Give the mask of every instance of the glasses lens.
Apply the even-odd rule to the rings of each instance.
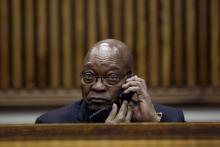
[[[105,78],[105,80],[107,83],[107,84],[111,85],[115,85],[120,81],[120,77],[116,75],[111,75],[113,76],[109,76]]]
[[[84,82],[88,84],[92,83],[93,81],[94,83],[95,77],[93,74],[89,72],[84,72],[86,73],[82,73],[81,76]]]

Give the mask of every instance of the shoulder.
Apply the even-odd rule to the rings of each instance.
[[[72,121],[76,115],[77,115],[80,108],[82,102],[81,101],[77,101],[73,103],[57,109],[53,110],[50,111],[44,114],[43,114],[37,118],[35,123],[67,123],[72,122]]]
[[[161,122],[185,122],[185,120],[184,115],[182,110],[172,107],[163,105],[157,103],[153,103],[155,108],[157,112],[161,112],[163,113],[162,117]]]

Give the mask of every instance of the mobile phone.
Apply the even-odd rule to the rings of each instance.
[[[118,101],[119,105],[118,106],[120,107],[125,99],[127,101],[130,102],[134,94],[134,92],[130,92],[127,94],[125,94],[122,90],[118,97]]]
[[[109,115],[109,114],[111,111],[111,107],[104,107],[102,108],[96,112],[92,114],[89,118],[91,122],[97,122],[97,123],[101,122],[105,122],[105,121]],[[129,92],[128,94],[124,94],[122,90],[121,91],[119,94],[118,99],[116,103],[118,107],[118,111],[119,109],[125,99],[126,100],[129,102],[132,98],[134,94],[133,92]]]

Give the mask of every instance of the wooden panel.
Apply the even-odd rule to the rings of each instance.
[[[149,3],[150,12],[149,10],[150,24],[150,31],[149,29],[150,36],[149,40],[150,44],[150,86],[155,87],[159,86],[159,46],[158,27],[158,22],[157,20],[158,16],[158,12],[157,8],[158,4],[158,0],[150,0]]]
[[[75,33],[76,39],[76,61],[76,71],[75,75],[76,83],[76,87],[79,88],[80,86],[80,73],[82,72],[83,60],[83,56],[84,40],[84,24],[83,26],[84,20],[83,18],[84,14],[84,0],[79,0],[75,2],[76,8],[76,35]]]
[[[0,61],[1,59],[0,64],[1,64],[0,69],[1,74],[0,80],[1,90],[2,90],[6,91],[9,87],[9,61],[8,63],[9,55],[9,50],[8,41],[9,43],[8,36],[9,36],[8,27],[9,26],[8,23],[8,0],[1,0],[0,3]]]
[[[220,74],[219,26],[220,10],[218,0],[146,0],[73,0],[75,1],[67,0],[63,1],[57,0],[40,0],[36,1],[32,0],[1,0],[0,20],[0,78],[0,105],[6,104],[25,105],[32,103],[32,105],[46,105],[43,98],[47,99],[48,95],[44,92],[51,88],[61,92],[61,94],[54,93],[50,95],[56,97],[56,102],[52,103],[55,105],[62,101],[63,104],[70,101],[72,97],[80,97],[79,93],[75,94],[67,100],[65,92],[70,92],[69,89],[79,90],[80,84],[80,80],[79,75],[83,68],[83,57],[86,51],[89,47],[93,46],[95,42],[108,37],[111,37],[125,41],[134,54],[136,63],[135,68],[138,75],[146,80],[155,99],[165,103],[207,103],[212,103],[219,102]],[[23,91],[30,92],[27,90],[36,91],[22,98],[23,95],[18,93]],[[177,87],[182,90],[173,92],[173,87]],[[185,89],[186,94],[182,95]],[[48,100],[52,102],[52,98]],[[36,100],[39,104],[35,104]]]
[[[206,86],[208,83],[208,60],[207,56],[208,52],[207,41],[208,41],[207,32],[207,18],[208,20],[207,14],[208,16],[207,9],[207,0],[200,0],[199,3],[199,27],[198,35],[199,43],[199,77],[200,85],[202,86]]]
[[[211,41],[211,80],[212,86],[217,87],[219,87],[220,85],[220,53],[219,48],[220,48],[219,44],[220,40],[220,34],[219,36],[220,30],[219,28],[220,24],[220,16],[219,11],[220,7],[219,4],[220,4],[218,0],[212,0],[211,3],[211,9],[210,7],[211,13],[211,36],[212,40]]]
[[[125,43],[130,49],[134,50],[134,41],[133,43],[134,39],[133,37],[134,37],[133,31],[134,29],[134,22],[133,17],[134,19],[133,14],[134,13],[133,10],[134,12],[133,5],[133,0],[127,0],[125,4],[125,22],[123,27],[125,27],[125,32],[123,33],[125,33],[124,37]]]
[[[97,32],[96,28],[97,24],[97,17],[95,12],[97,8],[96,5],[96,0],[89,0],[88,3],[88,27],[89,25],[88,30],[88,47],[90,48],[96,43],[97,39]]]
[[[113,38],[121,40],[121,35],[122,37],[121,30],[121,4],[122,6],[121,0],[112,0],[113,5],[113,9],[114,11],[112,12],[113,16]]]
[[[170,36],[171,38],[170,31],[170,27],[171,25],[170,20],[171,22],[170,15],[170,0],[162,0],[162,9],[161,13],[162,17],[162,37],[161,35],[162,41],[162,86],[166,87],[170,86],[170,82],[171,82],[170,76],[172,76],[170,70],[171,72],[171,47]]]
[[[63,124],[42,124],[32,125],[34,124],[26,125],[0,125],[0,141],[7,140],[43,140],[61,140],[65,139],[76,140],[101,140],[105,139],[114,140],[124,140],[132,139],[136,140],[143,139],[147,140],[156,139],[157,141],[164,140],[169,140],[182,139],[186,141],[188,139],[194,139],[198,141],[204,139],[211,140],[220,138],[220,123],[216,122],[217,123],[128,123],[115,125],[113,124],[106,125],[105,123],[96,124],[92,123],[85,123]]]
[[[148,42],[147,41],[146,30],[147,24],[146,15],[146,11],[145,7],[146,3],[145,0],[140,0],[138,1],[137,2],[137,19],[138,23],[137,30],[138,37],[137,42],[137,52],[138,56],[137,61],[137,69],[138,75],[146,80],[147,80],[146,71],[148,64],[146,64],[146,53],[147,49],[146,46]]]
[[[26,63],[25,61],[26,67],[26,87],[29,89],[33,89],[35,85],[35,62],[34,57],[35,59],[34,50],[34,30],[33,17],[34,19],[33,10],[33,0],[26,0],[25,3],[25,27],[25,47],[26,55],[25,53]]]
[[[38,30],[37,34],[38,34],[37,38],[38,42],[37,54],[38,70],[38,81],[39,86],[41,89],[45,89],[47,85],[46,73],[47,73],[47,68],[46,64],[47,60],[46,55],[47,57],[46,37],[47,39],[46,28],[47,19],[46,16],[46,4],[45,0],[38,0],[37,3],[37,9],[38,7],[37,14],[38,18],[37,19],[38,23],[37,28]]]
[[[58,7],[58,0],[52,0],[50,3],[50,35],[50,68],[51,66],[50,73],[51,73],[50,80],[50,84],[51,88],[56,89],[60,87],[60,61],[59,54],[60,54],[59,50],[60,45],[59,38],[59,30]],[[62,37],[65,39],[66,39],[66,36]],[[63,71],[65,71],[64,69]]]
[[[55,90],[46,90],[42,92],[41,90],[33,90],[35,91],[31,92],[28,90],[22,90],[18,94],[15,90],[11,90],[7,93],[1,93],[0,95],[0,99],[1,101],[0,106],[4,108],[8,107],[19,106],[28,106],[26,107],[35,106],[61,106],[69,104],[73,102],[82,98],[80,89],[64,90],[66,89],[60,89],[55,92],[53,91]],[[209,105],[219,105],[220,103],[220,91],[215,89],[216,88],[196,88],[193,90],[190,88],[148,88],[148,91],[151,96],[153,100],[153,101],[158,102],[165,104],[181,104],[185,105],[189,104],[204,105],[208,104]],[[198,99],[202,101],[197,101]]]
[[[108,9],[107,0],[100,0],[98,1],[99,3],[99,9],[98,7],[99,11],[100,19],[99,21],[100,25],[100,40],[104,39],[108,37],[109,30],[108,25],[109,18],[108,17]]]
[[[72,64],[71,60],[72,56],[71,40],[71,28],[70,23],[71,25],[70,8],[70,0],[63,0],[62,3],[63,3],[62,7],[62,11],[63,33],[63,46],[62,51],[63,49],[63,80],[64,88],[71,88],[72,86],[73,81],[72,80]]]
[[[22,87],[22,83],[23,79],[22,78],[22,69],[23,71],[22,63],[21,54],[22,56],[21,41],[21,21],[20,4],[20,0],[13,0],[12,3],[12,7],[13,21],[13,25],[12,42],[13,40],[12,49],[13,47],[12,54],[12,62],[13,66],[12,75],[13,88],[18,89]]]
[[[183,17],[182,11],[183,7],[182,6],[182,0],[175,0],[174,3],[174,36],[173,40],[174,46],[174,78],[176,86],[183,86],[184,67],[183,66],[183,36],[182,38],[183,33],[183,29],[182,24],[183,24],[182,15]]]
[[[187,86],[192,87],[194,87],[196,84],[196,56],[195,39],[195,5],[195,1],[193,0],[187,0],[186,3],[187,4],[186,9],[187,9],[186,11],[187,15],[186,13],[187,20],[186,24],[187,32],[186,38],[187,56],[187,60],[186,58],[187,64]]]
[[[86,140],[80,139],[82,140],[31,140],[25,141],[25,142],[20,140],[12,141],[0,141],[0,145],[3,147],[19,147],[23,146],[34,147],[40,147],[38,146],[45,147],[61,147],[59,146],[66,147],[70,147],[74,145],[74,147],[87,147],[85,146],[94,147],[123,147],[121,146],[132,147],[136,146],[141,147],[147,147],[145,146],[152,147],[159,147],[157,146],[164,147],[176,146],[181,147],[189,146],[192,147],[207,147],[205,146],[218,147],[220,143],[219,139],[211,139],[213,140],[205,139],[197,140],[193,139],[189,139],[185,140],[181,139],[172,140],[168,139],[166,140],[152,139],[154,140],[139,139],[137,140],[133,139],[117,140],[119,139],[111,140],[106,139],[100,140]]]

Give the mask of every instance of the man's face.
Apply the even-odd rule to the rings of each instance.
[[[86,62],[85,60],[83,73],[90,75],[100,76],[104,77],[109,76],[120,75],[121,77],[120,81],[116,84],[112,85],[107,83],[104,78],[96,78],[95,82],[89,83],[89,84],[82,80],[81,78],[81,84],[82,94],[83,98],[88,105],[89,110],[94,112],[95,111],[99,110],[101,107],[110,106],[116,101],[122,85],[125,81],[125,76],[122,75],[125,75],[127,71],[128,72],[125,68],[124,64],[117,50],[113,50],[109,49],[109,47],[104,45],[94,50],[92,50]]]

